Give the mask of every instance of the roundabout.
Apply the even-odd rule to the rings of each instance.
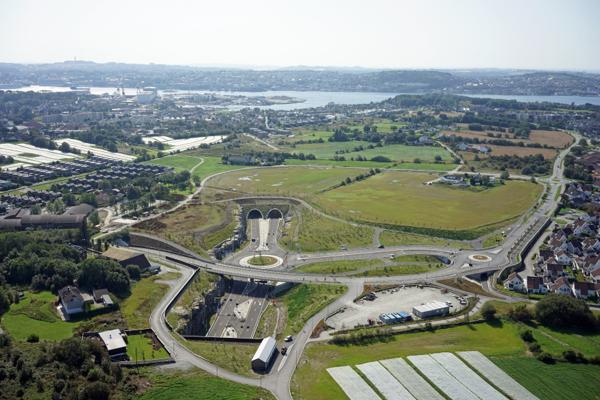
[[[473,254],[468,257],[470,261],[477,262],[488,262],[492,260],[493,259],[489,256],[481,254]]]
[[[283,263],[283,259],[280,257],[272,255],[260,255],[256,256],[248,256],[241,259],[239,263],[242,267],[265,268],[275,268],[281,266]]]

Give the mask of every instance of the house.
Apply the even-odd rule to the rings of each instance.
[[[595,253],[600,252],[600,241],[596,238],[586,238],[582,243],[582,250],[587,253]]]
[[[560,250],[556,252],[555,253],[555,259],[558,264],[564,265],[566,266],[571,265],[572,260],[570,256],[564,250]]]
[[[69,316],[75,314],[84,312],[85,299],[78,288],[74,286],[65,286],[57,292],[59,296],[61,305],[65,314]]]
[[[421,135],[418,139],[418,143],[422,145],[429,145],[433,143],[432,139],[428,136],[426,135]]]
[[[548,292],[547,287],[544,285],[544,281],[542,277],[534,276],[528,276],[525,278],[525,282],[527,293],[534,294],[544,294]]]
[[[146,256],[142,253],[116,247],[111,247],[101,254],[104,257],[116,261],[124,267],[131,265],[136,265],[143,271],[148,269],[151,265]]]
[[[110,293],[107,289],[103,288],[101,289],[94,289],[92,293],[93,298],[96,303],[103,304],[106,306],[111,306],[114,304],[112,298],[110,297]]]
[[[560,277],[553,283],[549,285],[549,291],[553,293],[565,295],[572,295],[571,287],[570,286],[566,277]]]
[[[588,235],[592,235],[593,231],[589,223],[582,219],[577,219],[573,224],[573,233],[577,236]]]
[[[554,236],[553,236],[548,244],[554,253],[555,252],[562,250],[564,250],[563,251],[567,249],[566,238],[565,239]]]
[[[575,297],[584,299],[593,298],[597,296],[598,292],[598,288],[596,283],[590,282],[573,282],[571,288],[573,293]]]
[[[523,280],[517,272],[512,272],[504,282],[503,284],[506,289],[521,292],[524,288],[524,284]]]
[[[107,350],[110,357],[115,358],[120,357],[125,355],[127,350],[127,345],[120,330],[118,329],[112,329],[114,330],[104,331],[98,334],[103,343]]]
[[[552,281],[556,280],[556,278],[560,278],[562,276],[566,276],[567,274],[565,271],[565,267],[559,264],[551,262],[544,264],[543,268],[542,269],[544,272],[544,277],[549,279]]]
[[[574,259],[574,266],[578,269],[587,273],[591,273],[594,270],[600,268],[600,255],[594,254],[589,254],[583,257],[578,257]]]

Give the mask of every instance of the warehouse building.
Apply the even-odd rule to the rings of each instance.
[[[418,317],[423,319],[428,318],[440,316],[444,316],[449,314],[449,304],[439,301],[434,301],[429,303],[424,304],[413,307],[413,314]]]
[[[273,355],[277,352],[276,342],[273,337],[265,337],[262,341],[252,359],[251,362],[252,369],[256,371],[266,371],[268,368],[273,358]]]

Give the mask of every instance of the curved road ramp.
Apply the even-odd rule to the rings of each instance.
[[[449,352],[412,356],[407,356],[408,362],[401,358],[390,359],[360,364],[353,367],[349,366],[330,368],[327,371],[346,394],[350,400],[367,400],[374,399],[397,400],[442,400],[446,398],[453,400],[540,400],[478,351],[459,352],[460,358]]]

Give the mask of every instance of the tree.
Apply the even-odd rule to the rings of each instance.
[[[536,304],[535,311],[535,316],[537,321],[544,325],[557,328],[583,328],[587,329],[594,328],[596,324],[595,318],[585,301],[568,296],[562,295],[551,294],[546,296]]]
[[[510,175],[508,171],[504,170],[505,171],[502,171],[500,175],[500,179],[504,180],[508,180],[510,177]]]
[[[508,317],[513,320],[522,322],[527,323],[531,321],[532,317],[531,313],[525,304],[518,304],[508,312]]]
[[[37,215],[41,214],[41,206],[38,204],[33,204],[35,205],[31,206],[30,211],[32,215]]]
[[[496,313],[497,311],[494,305],[489,302],[486,302],[482,307],[480,312],[485,320],[488,321],[495,319]]]
[[[100,219],[97,211],[95,211],[90,214],[89,219],[90,223],[95,226],[96,224],[97,226],[100,222]]]
[[[140,267],[136,265],[131,264],[126,266],[126,269],[130,279],[135,280],[139,280],[141,276],[141,272]]]
[[[52,201],[48,204],[47,208],[50,213],[56,214],[60,214],[64,213],[66,208],[64,203],[62,199],[58,198],[58,199]]]
[[[59,147],[60,152],[69,153],[71,150],[69,143],[63,141]]]
[[[440,155],[436,155],[434,158],[435,162],[438,163],[442,162],[442,157]]]

